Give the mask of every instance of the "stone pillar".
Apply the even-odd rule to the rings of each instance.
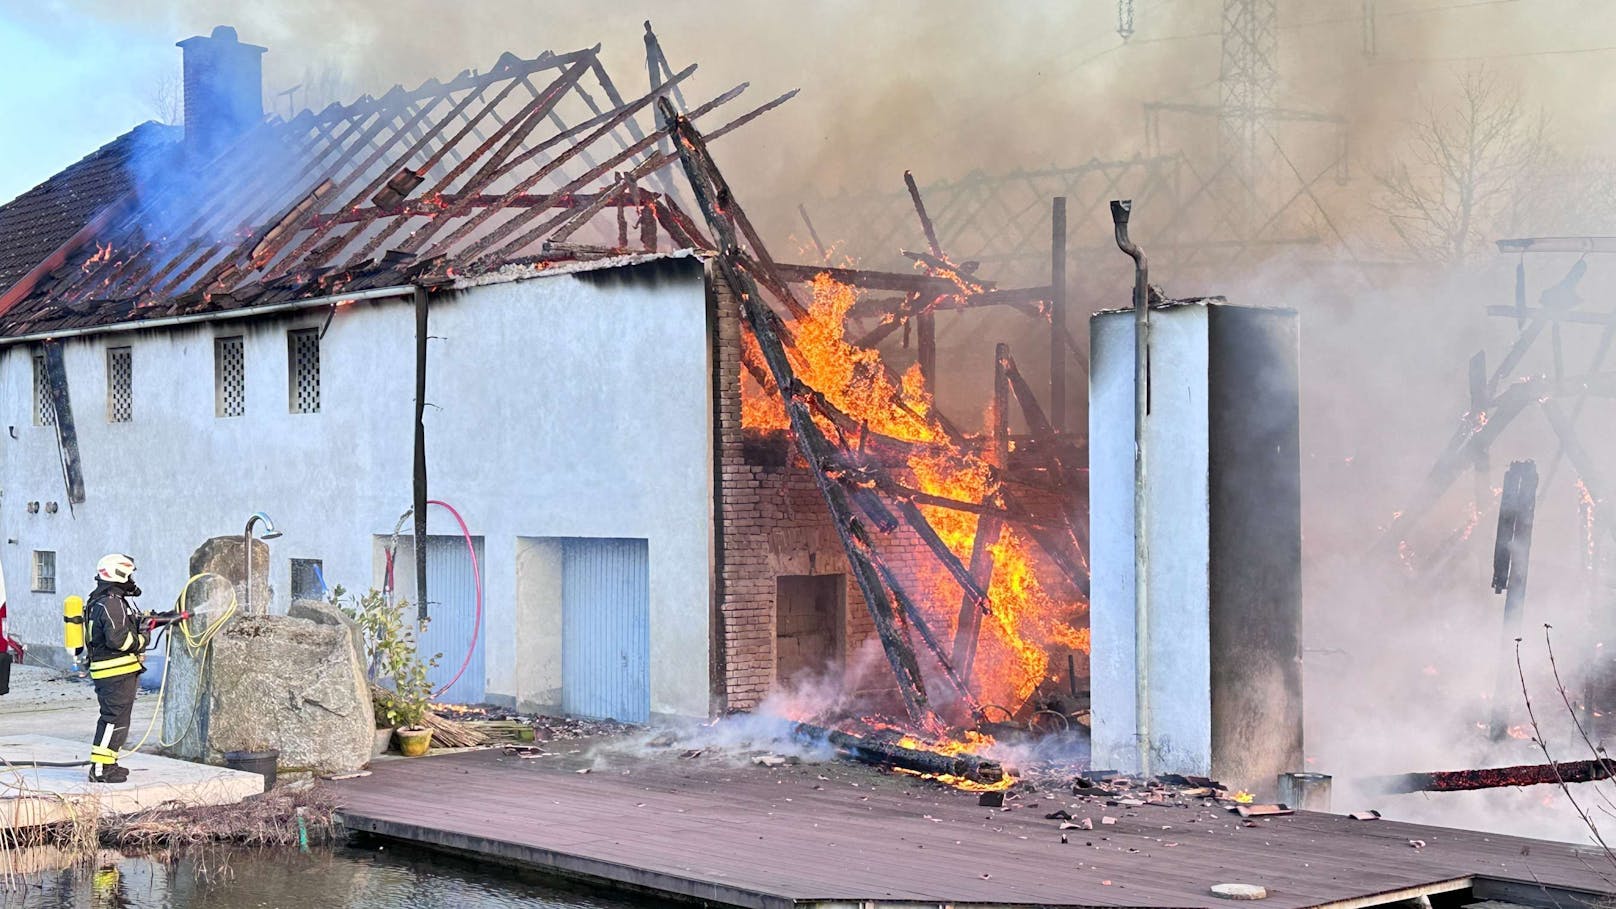
[[[1214,776],[1226,784],[1271,791],[1278,773],[1302,768],[1302,653],[1298,324],[1293,311],[1196,302],[1152,310],[1150,408],[1146,434],[1149,560],[1149,674],[1151,771]],[[1136,771],[1140,765],[1136,707],[1135,558],[1133,515],[1134,329],[1131,310],[1096,314],[1091,323],[1090,465],[1091,499],[1093,758],[1096,768]]]
[[[244,599],[235,617],[225,624],[207,649],[194,656],[179,638],[173,643],[163,706],[163,739],[170,754],[187,760],[214,761],[225,751],[278,748],[282,767],[337,772],[355,770],[368,760],[372,746],[374,722],[361,635],[353,623],[331,605],[316,601],[297,601],[286,616],[245,614]],[[241,537],[210,539],[192,555],[191,573],[217,573],[234,583],[239,596],[245,590]],[[197,633],[229,603],[223,584],[198,582],[191,596],[214,595],[187,604],[200,614],[192,627]],[[254,540],[254,587],[266,603],[269,592],[258,565],[267,565],[268,546]]]
[[[191,655],[182,638],[176,638],[168,648],[169,662],[163,699],[162,740],[168,753],[186,760],[207,760],[208,703],[205,695],[207,654]],[[236,596],[238,615],[247,611],[248,592],[242,535],[212,537],[200,545],[189,558],[189,576],[210,572],[225,578],[232,586]],[[198,581],[190,591],[187,608],[196,613],[215,613],[228,607],[229,597],[218,580]],[[270,595],[268,580],[269,550],[267,544],[254,538],[252,554],[254,570],[253,594],[255,603],[268,604]],[[206,621],[205,614],[192,626],[200,629]],[[169,633],[178,635],[178,628]]]

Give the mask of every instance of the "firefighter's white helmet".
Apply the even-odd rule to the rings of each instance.
[[[133,559],[129,556],[121,554],[110,554],[101,558],[97,564],[97,578],[120,583],[128,582],[136,567]]]

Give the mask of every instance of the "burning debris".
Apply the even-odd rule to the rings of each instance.
[[[1371,789],[1387,794],[1402,794],[1420,792],[1451,792],[1542,785],[1557,785],[1596,782],[1616,777],[1616,770],[1609,761],[1601,758],[1592,760],[1452,771],[1417,772],[1381,777],[1365,782]]]
[[[971,785],[999,788],[1009,785],[1013,780],[999,763],[959,750],[948,751],[927,749],[916,739],[906,737],[896,742],[887,742],[872,736],[858,736],[805,723],[794,725],[794,734],[810,743],[826,742],[835,747],[840,755],[859,762],[928,776],[950,785],[961,784],[958,788],[976,788]]]
[[[1042,409],[1005,346],[1000,344],[987,432],[971,437],[939,411],[930,389],[934,352],[927,322],[937,309],[1000,304],[1050,304],[1050,287],[999,292],[967,266],[951,263],[932,239],[932,252],[913,256],[924,274],[896,275],[845,268],[781,266],[772,259],[708,155],[703,137],[664,100],[661,110],[676,135],[687,175],[718,246],[721,272],[740,297],[743,314],[743,424],[754,433],[789,431],[799,456],[812,472],[878,635],[913,729],[928,740],[964,741],[962,729],[983,726],[992,706],[1013,717],[1035,714],[1051,680],[1051,651],[1087,653],[1087,631],[1079,626],[1087,599],[1085,536],[1073,521],[1083,485],[1074,444]],[[869,344],[910,323],[920,328],[920,363],[902,375],[895,374]],[[880,325],[857,342],[847,340],[846,323],[861,307],[880,315]],[[909,760],[909,753],[861,738],[841,743],[853,752]],[[1012,393],[1033,433],[1016,439],[1008,431]],[[980,770],[923,758],[924,771],[967,777]],[[898,291],[904,296],[872,303],[859,299],[858,289]],[[1063,503],[1042,513],[1029,504],[1034,489]],[[917,192],[915,208],[929,238],[935,238]]]

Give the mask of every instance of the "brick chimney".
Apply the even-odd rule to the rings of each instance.
[[[198,36],[176,42],[183,52],[183,76],[185,141],[188,153],[205,159],[214,157],[226,148],[239,136],[263,119],[261,56],[267,48],[239,42],[235,28],[218,25],[208,37]]]

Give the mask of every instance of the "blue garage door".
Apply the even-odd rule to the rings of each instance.
[[[427,583],[429,624],[417,647],[424,657],[441,652],[439,665],[428,673],[436,691],[454,678],[465,662],[475,634],[475,648],[458,680],[436,700],[447,703],[476,704],[485,699],[486,671],[485,667],[486,629],[477,625],[476,594],[471,558],[464,537],[459,535],[432,535],[427,537]],[[482,537],[473,537],[479,567],[486,573]]]
[[[642,539],[567,539],[563,541],[562,578],[563,629],[562,666],[564,711],[570,714],[638,723],[648,722],[650,709],[648,542]]]

